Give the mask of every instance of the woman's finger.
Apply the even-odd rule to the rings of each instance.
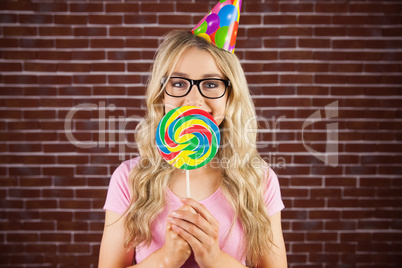
[[[183,229],[193,236],[202,243],[206,243],[208,240],[208,235],[201,229],[197,226],[192,223],[182,219],[178,218],[169,217],[168,219],[171,224],[174,225],[181,227]]]
[[[181,201],[184,204],[190,205],[192,207],[207,221],[213,226],[215,227],[219,226],[219,223],[212,215],[207,209],[204,205],[198,202],[193,199],[189,198],[182,198]]]
[[[177,219],[179,219],[185,221],[194,226],[194,227],[199,229],[207,235],[209,236],[216,237],[217,233],[217,230],[204,218],[203,218],[201,214],[197,214],[187,211],[179,210],[171,213],[171,217]]]
[[[173,224],[172,225],[172,229],[189,244],[192,250],[195,252],[199,251],[202,247],[202,246],[201,242],[183,228],[180,226]]]

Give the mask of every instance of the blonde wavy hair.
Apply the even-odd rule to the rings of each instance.
[[[130,249],[143,245],[149,245],[152,239],[151,224],[164,209],[166,191],[171,182],[173,172],[175,168],[166,163],[158,153],[155,141],[156,126],[164,115],[162,78],[170,76],[181,54],[188,48],[197,48],[209,52],[215,60],[218,67],[231,82],[224,121],[220,124],[221,136],[221,145],[214,160],[224,160],[227,165],[220,168],[223,179],[220,186],[223,193],[234,209],[236,217],[240,219],[244,232],[244,253],[248,264],[256,266],[264,253],[272,246],[272,237],[269,219],[267,215],[263,195],[266,184],[263,167],[264,162],[259,155],[256,148],[256,135],[257,125],[254,106],[249,91],[245,76],[239,60],[236,55],[220,49],[210,44],[202,38],[195,36],[189,32],[179,31],[173,31],[166,35],[157,52],[148,84],[146,95],[146,101],[147,111],[145,117],[139,125],[136,134],[136,140],[141,158],[139,164],[130,172],[129,183],[132,199],[125,216],[125,226],[127,234],[126,247]]]

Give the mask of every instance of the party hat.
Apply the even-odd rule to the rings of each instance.
[[[234,54],[236,40],[238,29],[242,0],[220,0],[214,7],[191,31],[194,35],[202,37],[210,42],[220,48],[228,51]]]

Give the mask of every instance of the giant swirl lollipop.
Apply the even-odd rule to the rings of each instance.
[[[198,107],[192,106],[182,106],[174,109],[170,111],[163,117],[158,126],[156,134],[156,142],[158,150],[161,155],[167,162],[175,167],[186,171],[187,196],[190,197],[190,193],[189,170],[195,169],[206,165],[216,155],[220,141],[220,136],[219,129],[215,121],[211,115]]]

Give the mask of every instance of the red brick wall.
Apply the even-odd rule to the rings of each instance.
[[[402,87],[402,3],[398,1],[318,1],[308,0],[292,1],[244,0],[236,52],[241,59],[253,94],[261,126],[259,150],[279,175],[284,202],[283,225],[290,267],[399,267],[402,263],[402,176]],[[0,215],[1,267],[96,267],[104,216],[102,208],[110,176],[118,164],[136,154],[132,132],[144,110],[144,85],[159,37],[171,29],[191,29],[216,1],[95,1],[0,1],[0,71],[0,166],[1,211]],[[83,144],[77,146],[71,143],[65,128],[71,127],[70,135]],[[65,120],[70,111],[76,111],[71,121]],[[316,150],[315,157],[308,150]]]

